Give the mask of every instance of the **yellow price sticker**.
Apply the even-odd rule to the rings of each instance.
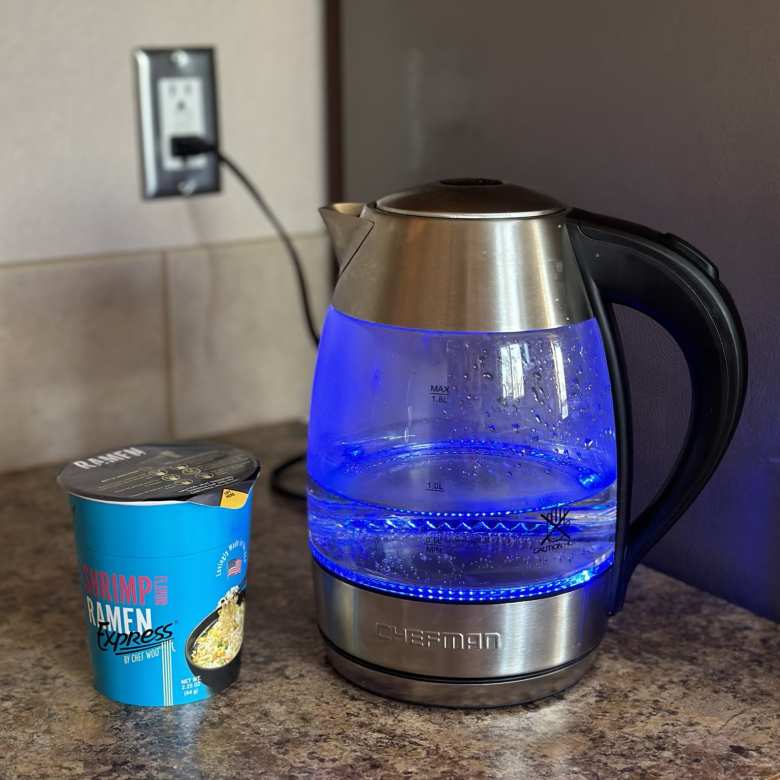
[[[220,507],[232,509],[241,509],[245,504],[248,497],[248,493],[226,488],[223,490],[220,502]]]

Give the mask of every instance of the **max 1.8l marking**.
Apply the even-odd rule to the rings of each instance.
[[[405,644],[429,649],[438,648],[449,650],[496,650],[501,648],[501,634],[497,632],[474,632],[462,633],[401,627],[377,622],[375,628],[375,634],[379,639],[389,641],[398,641]]]
[[[444,404],[448,403],[449,389],[448,385],[430,384],[430,393],[432,402],[437,403]]]

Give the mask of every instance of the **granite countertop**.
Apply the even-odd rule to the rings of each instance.
[[[570,691],[541,702],[496,710],[461,711],[420,707],[382,699],[345,683],[328,667],[314,619],[304,512],[300,502],[271,495],[266,471],[256,494],[243,667],[239,683],[211,700],[168,709],[139,709],[108,701],[91,688],[69,508],[54,482],[56,467],[0,476],[0,547],[4,559],[0,587],[0,774],[1,778],[284,777],[567,778],[780,778],[780,626],[644,567],[636,571],[624,610],[612,620],[595,667]],[[274,464],[303,448],[303,427],[289,424],[253,429],[225,439],[259,453],[265,464]]]

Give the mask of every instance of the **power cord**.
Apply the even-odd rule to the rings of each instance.
[[[258,189],[240,167],[211,143],[197,136],[182,136],[171,139],[171,151],[173,156],[184,158],[204,154],[214,154],[220,162],[228,168],[244,186],[276,232],[286,250],[294,269],[300,300],[306,323],[308,334],[316,350],[319,344],[319,335],[316,328],[308,290],[301,260],[289,235]],[[300,463],[305,462],[306,456],[305,451],[287,460],[273,468],[270,475],[270,484],[272,491],[287,498],[306,499],[306,494],[287,487],[283,484],[283,478],[288,470]]]
[[[305,493],[285,486],[283,480],[287,472],[298,464],[305,463],[306,459],[306,451],[292,457],[275,467],[270,474],[270,486],[273,492],[284,497],[300,500],[306,500],[307,497]]]
[[[242,183],[276,232],[287,252],[294,269],[302,308],[305,318],[308,332],[315,349],[319,346],[319,335],[316,328],[301,260],[288,233],[256,187],[245,173],[234,162],[211,143],[197,136],[182,136],[172,138],[171,143],[172,156],[187,157],[210,153],[214,154],[235,176]]]

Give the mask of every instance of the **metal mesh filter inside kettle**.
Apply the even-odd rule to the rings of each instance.
[[[692,501],[712,474],[732,435],[741,409],[746,372],[745,348],[738,316],[711,263],[680,239],[607,218],[568,209],[551,197],[493,179],[441,181],[365,204],[335,204],[322,210],[340,260],[340,275],[322,335],[313,392],[309,438],[309,523],[319,621],[333,665],[350,679],[379,693],[419,702],[480,707],[529,700],[561,690],[576,681],[591,664],[609,614],[619,609],[633,567]],[[627,389],[611,305],[630,305],[654,317],[673,334],[688,360],[694,390],[689,432],[678,465],[654,503],[630,523],[628,516],[631,471]]]

